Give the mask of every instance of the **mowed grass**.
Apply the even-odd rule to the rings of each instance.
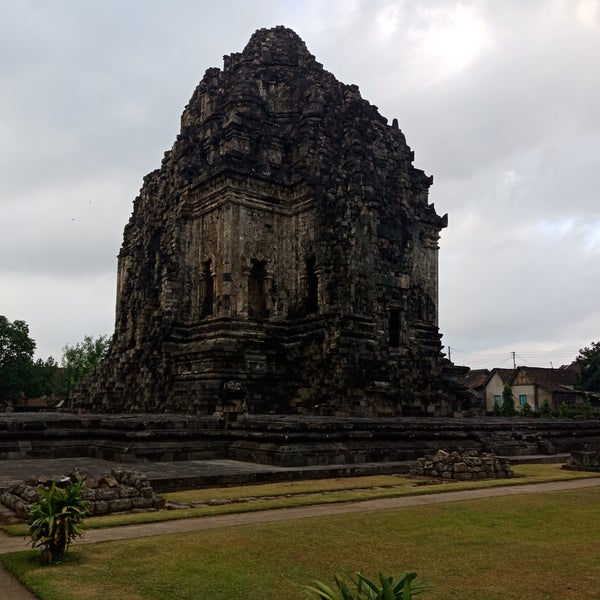
[[[423,596],[423,600],[567,600],[597,599],[600,595],[600,487],[579,490],[506,496],[348,515],[322,517],[124,541],[77,546],[65,563],[55,567],[39,567],[32,552],[4,555],[1,559],[43,600],[105,600],[112,597],[127,600],[299,600],[307,597],[302,587],[315,579],[332,582],[334,573],[362,571],[373,577],[380,571],[395,575],[409,569],[430,580],[434,588]]]
[[[449,482],[435,481],[396,475],[386,475],[287,482],[227,488],[213,488],[192,490],[162,494],[167,500],[179,502],[206,502],[226,499],[234,501],[250,497],[265,499],[280,496],[294,497],[298,496],[347,493],[351,500],[353,494],[371,496],[374,491],[382,497],[437,493],[455,490],[508,486],[553,481],[579,479],[600,476],[600,473],[566,470],[562,469],[560,464],[524,464],[511,467],[517,477],[508,479],[457,481]]]
[[[482,488],[511,486],[545,482],[600,477],[600,473],[563,470],[559,464],[531,464],[527,465],[515,465],[513,469],[517,477],[509,479],[485,480],[440,483],[394,475],[387,475],[287,482],[225,488],[211,488],[162,494],[167,500],[188,503],[204,503],[227,500],[227,502],[161,511],[130,514],[117,514],[86,519],[86,527],[92,529],[119,526],[130,524],[141,524],[196,517],[298,507],[319,504],[332,504],[404,496],[423,495]],[[7,525],[2,527],[7,533],[17,536],[25,535],[26,525]]]

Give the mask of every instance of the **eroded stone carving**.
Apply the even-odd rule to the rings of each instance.
[[[453,415],[461,412],[464,389],[457,382],[456,368],[443,357],[438,326],[438,237],[447,222],[427,200],[432,178],[412,165],[413,154],[395,120],[391,127],[374,106],[362,99],[357,86],[340,83],[309,53],[303,41],[290,29],[279,27],[256,31],[243,51],[224,57],[224,69],[208,69],[183,112],[180,134],[159,169],[147,175],[125,231],[119,259],[115,333],[108,357],[74,397],[77,407],[110,412],[182,412],[213,414],[234,388],[243,390],[243,406],[251,413],[289,413],[339,415]]]

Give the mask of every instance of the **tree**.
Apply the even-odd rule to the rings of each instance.
[[[83,341],[73,346],[66,345],[63,349],[63,355],[61,360],[61,364],[64,370],[63,374],[62,389],[63,394],[67,396],[76,385],[85,378],[107,353],[111,338],[106,335],[102,335],[94,339],[92,336],[85,336]]]
[[[576,388],[587,391],[600,391],[600,341],[591,343],[591,347],[586,347],[581,349],[576,361],[580,368],[579,372],[576,379]]]
[[[513,393],[512,388],[508,383],[504,387],[502,394],[502,416],[511,416],[515,415],[515,407]]]
[[[33,356],[35,348],[35,341],[30,338],[28,325],[24,321],[18,320],[11,322],[4,316],[0,316],[0,409],[16,405],[25,394],[32,377],[33,367]]]
[[[58,365],[56,361],[52,356],[45,360],[37,359],[33,364],[31,378],[25,389],[25,396],[30,397],[45,397],[53,395],[58,389]]]

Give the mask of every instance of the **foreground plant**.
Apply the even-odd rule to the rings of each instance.
[[[40,500],[32,505],[29,514],[29,526],[26,534],[31,537],[31,546],[37,548],[41,548],[41,563],[46,564],[60,562],[64,557],[72,540],[82,535],[84,531],[84,519],[87,515],[87,503],[82,497],[83,480],[75,482],[71,482],[64,488],[58,487],[54,481],[48,490],[42,488],[38,489],[41,495]]]
[[[313,582],[313,586],[307,586],[306,590],[311,596],[320,600],[409,600],[415,596],[430,589],[430,585],[423,581],[416,581],[417,573],[403,573],[395,583],[394,578],[380,573],[379,578],[379,586],[359,572],[356,578],[350,581],[356,589],[354,593],[347,584],[336,575],[335,579],[337,590],[332,589],[320,581]]]

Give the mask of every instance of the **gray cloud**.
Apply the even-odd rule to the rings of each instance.
[[[123,230],[144,175],[157,167],[177,135],[180,113],[207,67],[221,66],[223,54],[241,50],[255,29],[284,23],[297,31],[320,62],[343,82],[359,84],[363,96],[391,120],[396,116],[416,154],[415,165],[434,175],[431,198],[440,213],[449,212],[450,226],[442,232],[440,259],[440,327],[457,363],[496,363],[513,350],[537,364],[568,362],[582,346],[600,337],[600,310],[595,300],[600,294],[600,205],[596,200],[600,182],[600,118],[596,105],[600,87],[596,58],[600,53],[600,9],[594,0],[553,0],[489,2],[350,0],[190,2],[56,1],[48,4],[25,0],[0,6],[0,214],[3,227],[0,242],[0,313],[29,322],[41,356],[59,355],[62,345],[112,330],[117,254]]]

